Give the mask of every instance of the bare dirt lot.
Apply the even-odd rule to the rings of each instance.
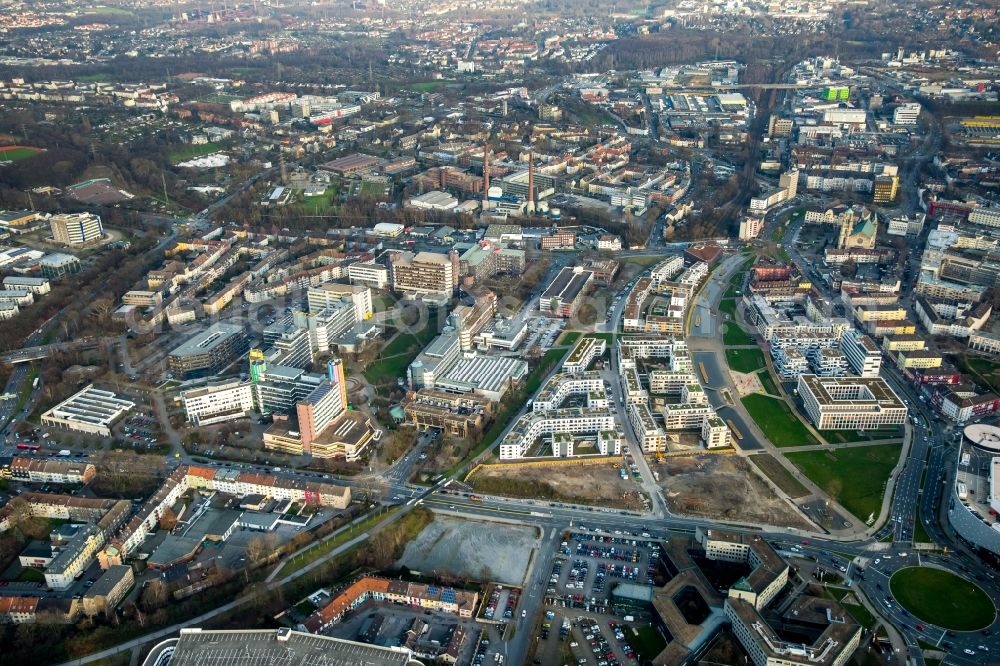
[[[733,455],[701,455],[666,459],[664,464],[651,463],[650,467],[658,472],[669,509],[675,513],[744,522],[763,523],[768,525],[807,528],[811,526],[778,496],[747,460]]]
[[[610,463],[596,464],[568,464],[545,466],[492,467],[483,466],[467,481],[475,490],[489,494],[561,501],[642,510],[643,502],[636,483],[630,478],[622,479]]]
[[[402,557],[397,564],[425,574],[445,575],[476,580],[499,582],[517,586],[522,586],[532,551],[537,546],[537,532],[535,528],[483,521],[477,521],[438,515],[406,548]]]

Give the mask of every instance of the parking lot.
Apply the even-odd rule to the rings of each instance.
[[[647,625],[645,614],[629,610],[622,602],[612,603],[612,591],[620,584],[633,584],[641,587],[652,586],[660,553],[660,544],[647,537],[636,537],[626,533],[594,533],[581,526],[578,531],[565,533],[552,567],[545,599],[545,616],[538,627],[534,664],[565,663],[598,666],[621,666],[638,663],[636,643],[638,635],[631,625]]]

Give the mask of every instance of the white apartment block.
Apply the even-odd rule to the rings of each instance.
[[[834,331],[814,332],[795,332],[779,331],[770,340],[770,346],[774,349],[794,348],[804,352],[812,349],[831,348],[837,347],[840,340],[840,334]]]
[[[254,409],[253,386],[249,381],[232,380],[182,392],[180,397],[188,421],[197,426],[211,425],[247,416]]]
[[[99,549],[103,546],[105,541],[104,535],[95,525],[87,524],[80,528],[80,532],[60,551],[46,567],[44,571],[44,576],[47,586],[54,590],[64,590],[70,588],[75,581],[92,563]]]
[[[1000,334],[980,331],[970,334],[968,342],[968,347],[973,350],[991,354],[1000,354]]]
[[[634,366],[630,367],[621,367],[621,376],[624,386],[625,398],[626,404],[647,403],[649,395],[647,390],[643,388],[639,373]]]
[[[677,403],[679,404],[666,404],[663,409],[664,421],[664,429],[669,430],[700,429],[705,420],[716,415],[711,405],[705,404]]]
[[[653,453],[667,451],[667,442],[665,432],[656,422],[646,403],[629,404],[626,409],[629,420],[635,434],[641,445],[643,453]]]
[[[798,378],[798,390],[809,418],[819,430],[863,430],[904,424],[907,414],[907,407],[884,380],[878,377],[867,378],[853,377],[819,377],[815,375],[804,374]]]
[[[615,419],[607,409],[571,408],[542,412],[532,412],[521,417],[500,445],[500,460],[511,460],[527,457],[538,438],[550,435],[554,435],[598,433],[616,430]],[[572,455],[572,445],[563,449],[562,455],[567,456]],[[598,438],[598,442],[608,442],[609,438]],[[607,451],[600,451],[604,455],[608,455]]]
[[[771,351],[774,362],[775,368],[782,380],[786,381],[795,379],[801,375],[809,372],[809,367],[807,359],[804,353],[799,349],[795,347],[781,348],[772,347]]]
[[[591,337],[583,337],[576,344],[570,354],[566,359],[563,365],[564,372],[571,373],[582,372],[586,370],[594,359],[604,354],[606,347],[606,343],[603,339]]]
[[[0,303],[7,303],[15,305],[19,307],[25,307],[31,305],[34,301],[34,294],[28,289],[6,287],[0,290]]]
[[[764,218],[757,216],[745,216],[740,220],[739,232],[738,236],[740,240],[751,240],[758,237],[764,226]]]
[[[685,371],[652,370],[648,373],[649,387],[649,392],[654,395],[671,395],[680,394],[682,390],[693,382],[696,383],[697,379],[692,373]]]
[[[532,403],[532,412],[545,412],[558,409],[565,400],[572,395],[588,395],[588,406],[598,406],[589,404],[592,397],[596,399],[603,399],[606,407],[606,396],[604,382],[600,373],[595,371],[581,373],[559,373],[552,376],[539,390]]]
[[[849,366],[847,359],[841,351],[837,349],[814,349],[807,352],[807,357],[814,374],[823,377],[840,377],[848,374]]]
[[[650,273],[650,277],[654,286],[658,286],[663,283],[672,280],[683,272],[684,268],[684,261],[683,257],[678,255],[670,258],[654,266]]]
[[[840,340],[840,349],[846,358],[852,372],[861,377],[867,378],[878,377],[880,373],[882,357],[879,347],[869,336],[854,330],[844,333]]]
[[[4,289],[18,289],[22,290],[26,289],[35,295],[43,295],[51,292],[51,286],[48,278],[40,277],[14,276],[9,276],[4,278],[2,284]]]
[[[718,416],[704,419],[701,429],[701,435],[702,441],[706,449],[711,449],[722,448],[731,446],[731,432],[727,424]]]
[[[700,384],[696,380],[683,386],[681,390],[681,395],[680,399],[682,403],[697,404],[708,404],[708,398]]]

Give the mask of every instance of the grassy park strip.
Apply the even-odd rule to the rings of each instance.
[[[748,412],[771,443],[778,447],[793,447],[819,444],[802,422],[794,415],[784,401],[779,399],[760,394],[752,394],[740,398]]]
[[[765,367],[766,363],[762,352],[758,349],[748,349],[740,348],[738,349],[726,349],[725,353],[727,362],[729,368],[737,372],[746,373],[753,373]]]
[[[860,447],[788,453],[786,457],[802,470],[804,474],[847,510],[859,519],[865,522],[871,515],[878,516],[888,479],[900,456],[901,445],[887,444]]]

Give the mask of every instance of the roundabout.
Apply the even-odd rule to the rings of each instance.
[[[970,581],[943,569],[923,566],[903,568],[894,573],[890,580],[890,588],[892,595],[901,606],[919,620],[947,629],[958,631],[973,631],[985,628],[994,622],[996,615],[994,604],[984,591]]]

